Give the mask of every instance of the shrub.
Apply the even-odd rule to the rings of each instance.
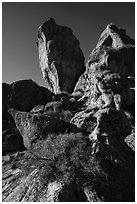
[[[76,182],[79,186],[86,185],[95,177],[96,177],[95,174],[99,174],[99,170],[102,173],[100,169],[99,163],[96,159],[96,158],[92,156],[91,151],[91,145],[89,139],[83,136],[81,132],[76,134],[72,133],[70,134],[49,135],[47,139],[43,141],[40,141],[35,144],[30,151],[30,152],[32,156],[29,155],[29,159],[27,159],[27,165],[25,160],[24,163],[25,165],[23,171],[26,169],[26,171],[30,172],[30,169],[27,169],[26,166],[32,166],[32,165],[39,168],[40,169],[41,181],[43,182],[47,182],[51,181],[60,180],[66,183]]]

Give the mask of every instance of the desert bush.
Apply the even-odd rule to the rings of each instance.
[[[25,160],[24,163],[25,165],[23,170],[26,175],[26,171],[30,172],[30,167],[28,170],[27,166],[34,166],[40,169],[41,181],[46,183],[50,181],[60,180],[68,184],[73,182],[77,184],[77,186],[81,186],[87,185],[96,178],[96,175],[103,175],[101,170],[99,161],[91,153],[91,145],[89,139],[82,135],[82,133],[70,134],[62,134],[56,135],[52,134],[48,136],[47,140],[37,142],[32,148],[30,152],[33,156],[28,155],[27,165]]]

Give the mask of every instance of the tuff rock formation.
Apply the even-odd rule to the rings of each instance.
[[[41,91],[47,94],[37,101],[28,99],[28,97],[23,97],[24,101],[19,100],[19,93],[11,97],[11,86],[3,83],[3,136],[11,141],[18,141],[17,135],[22,137],[22,144],[27,148],[23,151],[18,144],[12,143],[8,151],[13,150],[13,146],[18,146],[18,151],[5,153],[3,157],[3,202],[95,202],[135,202],[135,111],[135,93],[134,40],[127,36],[125,29],[120,28],[110,23],[101,35],[96,47],[92,52],[87,63],[84,74],[83,55],[79,47],[79,44],[69,28],[57,25],[52,18],[40,27],[39,32],[38,46],[39,50],[40,64],[47,86],[54,94],[43,87],[38,88],[37,96],[41,95]],[[30,97],[34,99],[32,94],[34,89],[31,89]]]
[[[112,106],[117,106],[117,108],[123,107],[124,108],[134,105],[135,101],[135,81],[134,77],[135,69],[135,49],[134,40],[127,36],[125,30],[117,27],[111,23],[107,27],[101,35],[96,47],[92,52],[89,58],[87,63],[86,70],[83,75],[79,79],[75,88],[74,92],[82,92],[84,96],[83,97],[87,98],[87,102],[88,106],[91,105],[91,107],[96,106],[99,102],[99,107],[104,105],[106,107],[109,103]]]
[[[134,76],[135,72],[135,68],[134,70],[135,64],[135,41],[128,36],[126,34],[126,30],[118,27],[112,23],[107,26],[107,27],[103,32],[100,37],[95,49],[94,49],[89,57],[87,64],[87,67],[91,68],[93,63],[98,63],[102,70],[104,69],[108,69],[115,73],[118,73],[125,76]]]
[[[47,88],[51,91],[56,94],[56,93],[64,91],[70,93],[72,93],[76,83],[81,74],[85,71],[84,61],[84,57],[82,52],[80,48],[79,42],[74,35],[71,29],[65,26],[61,26],[56,24],[55,20],[52,18],[48,19],[50,20],[45,21],[43,25],[39,27],[38,36],[38,46],[40,65],[41,71],[46,84],[46,88]]]

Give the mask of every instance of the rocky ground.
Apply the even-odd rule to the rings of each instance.
[[[52,18],[39,27],[38,34],[38,46],[40,66],[45,83],[45,87],[41,87],[32,80],[22,80],[9,84],[3,83],[2,88],[2,154],[2,198],[3,202],[91,202],[135,202],[135,41],[126,35],[125,29],[119,28],[112,23],[108,25],[101,35],[85,66],[84,57],[79,42],[74,35],[70,28],[58,25]]]

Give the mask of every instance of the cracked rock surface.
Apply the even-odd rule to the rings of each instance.
[[[80,48],[80,44],[79,42],[74,35],[71,29],[65,26],[57,25],[54,19],[50,17],[50,19],[46,21],[39,27],[38,36],[38,46],[39,56],[40,66],[44,80],[45,80],[46,87],[54,93],[56,94],[56,93],[64,91],[65,92],[72,93],[76,83],[81,74],[85,71],[84,60],[84,56],[81,49]]]

